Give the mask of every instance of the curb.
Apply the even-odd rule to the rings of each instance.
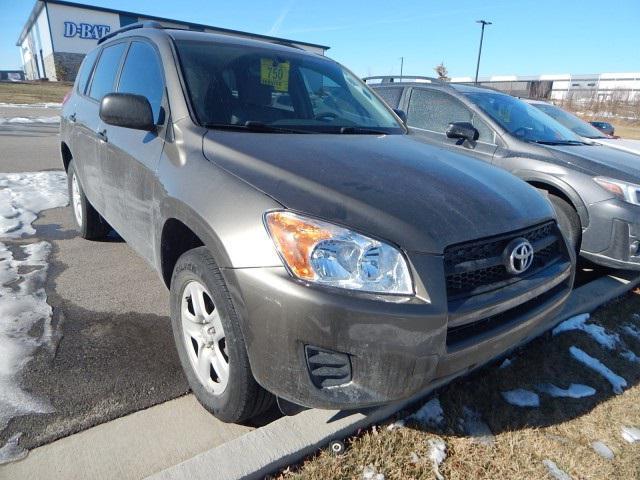
[[[227,443],[200,454],[186,461],[150,476],[147,480],[170,480],[219,478],[224,479],[259,479],[299,461],[326,446],[330,441],[347,437],[362,429],[386,419],[402,409],[428,395],[442,385],[435,385],[414,397],[399,403],[362,412],[353,413],[311,409],[290,417],[284,417]],[[603,304],[625,293],[640,284],[640,273],[622,271],[612,275],[601,277],[573,290],[556,323],[578,314],[591,312]],[[449,383],[454,377],[449,377],[441,383]]]

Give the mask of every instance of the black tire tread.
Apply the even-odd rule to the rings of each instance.
[[[559,223],[566,221],[568,224],[567,226],[570,230],[572,238],[568,240],[574,244],[575,253],[579,253],[582,233],[580,219],[576,211],[571,204],[564,199],[556,195],[549,193],[548,197],[554,208],[558,217]],[[565,218],[561,218],[563,215]]]

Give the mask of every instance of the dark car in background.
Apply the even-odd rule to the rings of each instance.
[[[209,410],[224,421],[240,421],[257,415],[273,404],[273,396],[309,407],[350,409],[402,400],[479,366],[552,327],[573,285],[574,257],[558,228],[552,207],[535,189],[503,170],[417,141],[392,111],[356,76],[330,59],[288,46],[201,32],[166,29],[155,23],[135,24],[108,35],[85,57],[72,93],[63,106],[60,137],[63,164],[68,174],[73,217],[83,238],[101,239],[112,227],[156,269],[170,291],[171,319],[179,358],[196,397]]]
[[[605,134],[610,136],[614,136],[615,135],[615,131],[614,127],[611,123],[602,121],[591,121],[590,124]]]
[[[413,78],[383,77],[370,77],[365,80],[391,107],[405,111],[412,136],[430,144],[468,155],[508,170],[545,193],[555,208],[562,231],[575,249],[584,257],[598,264],[618,268],[640,270],[640,163],[634,154],[605,147],[586,141],[546,114],[521,100],[498,91],[462,84],[452,84],[425,77]]]

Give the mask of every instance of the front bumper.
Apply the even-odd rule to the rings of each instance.
[[[482,299],[486,308],[493,306],[492,316],[474,324],[476,330],[452,334],[447,296],[442,280],[423,285],[430,296],[427,301],[415,297],[389,302],[381,301],[372,295],[355,294],[306,285],[290,277],[284,268],[225,269],[224,273],[240,317],[253,373],[260,385],[278,396],[295,403],[314,408],[351,409],[384,404],[405,399],[449,377],[468,371],[533,338],[554,325],[556,316],[570,292],[573,282],[573,265],[564,261],[562,271],[547,272],[547,280],[555,282],[555,286],[531,296],[522,291],[518,302],[509,304],[506,310],[500,306],[514,300],[514,290],[503,289],[488,293]],[[348,355],[350,364],[350,380],[343,384],[320,388],[311,377],[305,345]],[[429,279],[444,279],[442,257],[415,254],[411,260],[416,271],[430,272]]]
[[[633,205],[616,199],[612,199],[589,205],[588,209],[589,215],[589,225],[582,233],[581,255],[595,263],[609,267],[636,270],[640,270],[640,251],[635,251],[633,242],[640,242],[640,206]]]

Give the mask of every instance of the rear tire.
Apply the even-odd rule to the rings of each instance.
[[[581,235],[581,223],[578,215],[574,208],[565,200],[553,194],[549,194],[548,197],[553,206],[557,216],[559,228],[565,237],[568,243],[578,255],[580,249]]]
[[[80,184],[73,160],[69,164],[67,172],[69,197],[71,206],[72,215],[77,228],[82,238],[90,240],[95,240],[104,238],[110,231],[111,227],[93,207],[86,197]]]
[[[178,259],[171,279],[170,296],[172,327],[181,364],[193,393],[205,409],[224,422],[235,423],[246,421],[266,411],[273,405],[274,397],[257,383],[252,374],[244,340],[237,315],[225,282],[216,262],[205,247],[199,247],[186,252]]]

